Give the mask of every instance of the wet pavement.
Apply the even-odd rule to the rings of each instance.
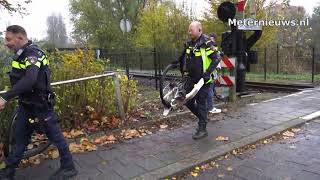
[[[320,180],[320,121],[319,119],[302,126],[301,129],[294,138],[286,139],[259,146],[256,150],[247,152],[242,155],[234,156],[216,163],[219,164],[218,168],[214,168],[206,171],[196,177],[190,176],[184,179],[192,180],[190,179],[207,180],[217,179],[226,180],[237,180],[235,179],[244,180],[312,180]]]
[[[195,131],[196,123],[191,121],[180,128],[172,130],[166,129],[151,135],[145,136],[141,138],[129,140],[120,144],[116,144],[111,148],[100,147],[97,151],[81,154],[75,154],[74,158],[79,174],[75,179],[84,180],[106,180],[129,179],[133,178],[142,179],[156,179],[180,171],[192,162],[199,163],[196,158],[200,157],[207,158],[202,156],[211,151],[220,148],[222,152],[225,146],[250,136],[263,132],[287,122],[320,110],[320,90],[314,90],[295,94],[276,99],[254,104],[239,107],[235,110],[229,109],[229,111],[234,111],[232,115],[224,116],[222,121],[209,121],[208,126],[209,137],[196,141],[190,138]],[[38,166],[18,170],[16,179],[41,180],[47,179],[52,172],[59,167],[59,160],[46,160]],[[258,168],[254,169],[243,166],[239,166],[239,171],[248,173],[241,174],[244,178],[250,175],[260,178],[259,173],[260,169],[268,166],[268,173],[276,175],[276,172],[282,173],[272,166],[269,166],[270,157],[262,161],[255,161]],[[296,161],[300,161],[309,160],[309,171],[312,171],[312,164],[318,163],[316,158],[311,158],[311,155],[318,155],[316,149],[306,157],[295,153]],[[294,171],[301,168],[304,164],[297,164],[297,162],[292,162],[289,166],[288,170]],[[229,137],[228,141],[224,142],[215,140],[219,136]],[[279,154],[277,150],[269,149],[270,155],[275,156]],[[303,176],[304,174],[312,176],[311,172],[303,171],[295,177]],[[284,169],[287,165],[278,166]],[[209,159],[215,157],[206,157]],[[188,162],[188,164],[183,163]]]

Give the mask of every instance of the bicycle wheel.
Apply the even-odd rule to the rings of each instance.
[[[31,157],[36,155],[39,154],[47,149],[51,144],[51,142],[46,138],[44,134],[39,134],[41,133],[34,132],[31,136],[31,142],[27,147],[23,155],[23,159]],[[6,141],[4,145],[4,154],[7,158],[10,153],[10,152],[14,151],[15,143],[14,135],[15,127],[15,123],[17,119],[17,111],[16,111],[13,116],[8,130],[9,131],[8,134]]]
[[[174,99],[174,98],[176,94],[179,90],[179,86],[181,86],[182,82],[182,77],[179,68],[177,64],[169,64],[164,70],[162,75],[160,79],[160,97],[163,104],[168,108],[172,107],[171,106],[171,100]]]

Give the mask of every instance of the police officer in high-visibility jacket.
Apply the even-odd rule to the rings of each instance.
[[[186,89],[187,93],[191,91],[194,85],[203,77],[205,83],[203,86],[194,98],[187,102],[186,106],[189,108],[192,113],[198,117],[198,127],[195,134],[193,135],[193,139],[200,139],[206,137],[208,134],[206,129],[208,112],[207,105],[207,98],[210,88],[210,84],[213,82],[212,75],[213,72],[219,63],[218,53],[217,52],[213,42],[212,42],[208,36],[202,33],[202,26],[200,22],[195,21],[190,24],[188,32],[189,32],[190,39],[186,42],[184,50],[182,54],[179,59],[181,69],[182,73],[186,73],[191,79],[187,83]]]
[[[57,121],[57,117],[54,111],[54,95],[50,86],[50,73],[48,65],[49,63],[46,55],[39,47],[28,40],[26,30],[22,27],[17,25],[13,25],[6,28],[5,45],[15,53],[12,63],[12,69],[9,74],[12,87],[10,90],[0,96],[0,111],[5,107],[6,102],[16,97],[19,99],[19,105],[14,134],[15,146],[6,159],[6,168],[1,170],[0,171],[0,179],[10,178],[14,177],[15,169],[21,161],[24,152],[29,142],[33,129],[31,120],[37,119],[50,141],[52,141],[59,151],[61,167],[49,178],[52,179],[66,179],[77,174],[68,145],[62,133]]]

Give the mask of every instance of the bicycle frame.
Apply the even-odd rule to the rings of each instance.
[[[204,84],[204,80],[205,79],[201,78],[191,91],[187,94],[183,100],[181,101],[175,97],[171,102],[171,106],[172,108],[176,108],[183,105],[189,101],[191,99],[195,97],[195,96],[199,91]]]

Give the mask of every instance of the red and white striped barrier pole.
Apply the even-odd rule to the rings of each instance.
[[[225,86],[229,88],[229,101],[234,102],[236,99],[236,64],[237,66],[236,58],[234,57],[230,58],[226,56],[222,57],[222,58],[220,62],[221,68],[221,75],[217,78],[216,83],[218,85],[220,85]]]
[[[245,13],[244,12],[245,8],[246,0],[238,0],[237,7],[238,19],[244,19]]]

